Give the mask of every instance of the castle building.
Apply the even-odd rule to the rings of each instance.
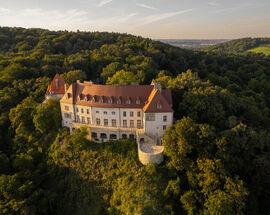
[[[45,96],[46,100],[50,98],[60,100],[62,119],[62,125],[69,128],[71,132],[75,129],[83,126],[87,128],[88,134],[87,138],[93,141],[102,142],[119,139],[136,139],[138,147],[138,156],[141,163],[146,164],[153,163],[160,164],[163,160],[163,154],[164,148],[162,145],[162,138],[166,129],[173,124],[173,119],[172,98],[170,90],[162,88],[160,84],[154,82],[150,85],[101,85],[86,81],[82,83],[78,81],[68,86],[58,73],[57,73],[48,88]]]
[[[63,126],[69,127],[71,130],[83,126],[87,126],[89,133],[89,139],[97,141],[105,141],[124,138],[138,139],[145,140],[144,134],[152,138],[156,145],[160,145],[162,137],[167,127],[171,126],[173,122],[173,116],[171,92],[167,89],[162,89],[160,84],[156,83],[149,85],[123,85],[119,86],[111,85],[100,85],[89,82],[80,83],[78,80],[77,83],[71,84],[60,101],[63,122]]]

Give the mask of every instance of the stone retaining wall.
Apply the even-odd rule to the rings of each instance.
[[[159,164],[163,162],[163,153],[164,147],[162,146],[152,146],[154,152],[144,152],[142,149],[141,144],[139,144],[138,147],[138,154],[140,162],[145,165],[152,163],[155,164]]]

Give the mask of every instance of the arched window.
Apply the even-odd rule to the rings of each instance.
[[[122,134],[122,139],[127,139],[127,134]]]
[[[101,133],[100,136],[101,139],[107,139],[107,135],[105,133]]]
[[[97,133],[96,132],[92,132],[91,135],[92,138],[97,138]]]
[[[110,139],[117,139],[117,135],[115,134],[110,134]]]
[[[134,140],[135,139],[135,135],[134,134],[130,134],[129,136],[129,140],[130,139]]]

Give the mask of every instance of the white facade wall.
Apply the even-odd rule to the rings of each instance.
[[[93,121],[92,125],[97,125],[97,119],[101,120],[100,121],[100,126],[104,126],[104,119],[107,119],[108,121],[108,127],[113,127],[112,122],[112,120],[116,120],[116,127],[119,127],[120,124],[119,119],[119,109],[117,108],[102,108],[92,107],[92,113]]]
[[[138,121],[139,119],[141,123],[141,127],[138,128],[142,128],[143,126],[143,113],[142,109],[132,109],[124,108],[120,108],[121,123],[120,126],[123,127],[124,127],[123,122],[123,120],[126,120],[127,122],[127,127],[130,127],[130,121],[133,120],[134,124],[134,128],[137,128],[138,126],[137,127],[138,123]],[[124,116],[124,112],[126,112],[126,116]],[[131,111],[133,114],[133,116],[131,116]],[[140,115],[138,117],[138,113],[139,111]]]
[[[167,128],[171,126],[173,123],[173,113],[169,113],[171,112],[167,113],[151,113],[150,112],[151,116],[154,116],[154,120],[153,117],[150,122],[147,118],[147,115],[149,115],[149,113],[144,113],[144,132],[155,136],[159,138],[162,138]],[[164,116],[166,116],[166,121],[164,121]]]
[[[130,134],[136,137],[136,131],[139,129],[145,133],[156,137],[159,143],[165,132],[165,130],[173,124],[173,113],[144,113],[142,109],[118,108],[106,108],[92,107],[77,105],[67,104],[61,102],[61,109],[63,122],[63,126],[69,127],[71,129],[83,125],[89,127],[89,132],[98,134],[96,139],[100,139],[101,134],[106,134],[107,138],[103,140],[109,139],[110,134],[116,135],[118,139],[123,137],[123,135],[129,137]],[[108,125],[104,125],[104,120],[108,120]],[[112,125],[112,120],[116,120],[116,125]],[[138,122],[141,121],[141,127],[138,127]],[[98,126],[97,122],[98,118],[100,122]],[[151,115],[150,120],[149,119],[149,114]],[[166,120],[164,120],[164,116],[166,116]],[[124,120],[126,121],[126,125],[124,124]],[[133,121],[133,127],[131,122]],[[68,117],[66,117],[68,113]]]
[[[142,128],[143,126],[143,113],[142,109],[117,108],[106,108],[92,107],[77,105],[67,104],[61,102],[61,110],[63,122],[63,126],[69,127],[71,130],[80,126],[84,125],[89,127],[89,131],[98,134],[96,139],[100,139],[101,134],[106,134],[108,140],[111,133],[112,134],[116,135],[118,139],[123,137],[124,134],[127,138],[131,135],[136,138],[136,134],[138,121],[140,121],[141,126],[139,127]],[[104,120],[108,120],[108,125],[104,125]],[[97,124],[97,120],[99,120],[101,124]],[[124,119],[127,122],[124,126]],[[115,120],[116,124],[113,124],[113,120]],[[68,117],[66,117],[68,113]]]
[[[89,107],[78,105],[74,105],[75,114],[76,118],[76,122],[83,124],[92,124],[92,118],[91,107]]]
[[[74,115],[74,109],[72,104],[69,104],[60,102],[60,105],[62,117],[62,122],[63,126],[70,127],[70,123],[71,123],[75,120]],[[66,113],[67,114],[71,117],[70,118],[66,117]]]

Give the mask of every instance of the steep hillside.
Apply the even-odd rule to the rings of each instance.
[[[215,53],[224,54],[246,54],[250,52],[265,54],[267,55],[267,50],[270,43],[270,38],[244,38],[242,39],[232,40],[227,42],[212,46],[205,49],[206,51]]]

